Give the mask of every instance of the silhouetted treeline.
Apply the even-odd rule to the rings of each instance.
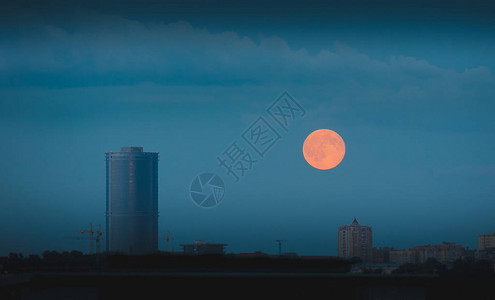
[[[493,267],[494,262],[487,260],[475,260],[472,258],[467,258],[465,259],[461,259],[454,261],[452,269],[448,270],[445,275],[449,276],[478,277],[495,277],[495,273]]]
[[[435,259],[430,257],[426,262],[418,264],[403,264],[397,269],[392,272],[395,274],[441,274],[446,270],[446,266]]]
[[[193,256],[178,254],[157,253],[148,255],[134,256],[108,252],[99,254],[87,255],[79,251],[62,252],[52,251],[44,251],[41,256],[12,253],[7,257],[0,258],[0,272],[5,273],[38,272],[74,272],[97,271],[137,271],[202,272],[299,272],[322,273],[345,273],[349,272],[353,264],[359,263],[359,260],[347,260],[336,258],[318,259],[306,259],[297,257],[241,257],[233,254],[221,255],[205,255]],[[445,277],[494,277],[493,261],[485,260],[463,259],[454,261],[448,268],[443,264],[432,258],[421,264],[405,264],[394,270],[392,274],[435,274]],[[382,270],[365,270],[364,273],[382,274]]]
[[[215,272],[219,271],[234,272],[272,272],[300,271],[317,272],[344,273],[349,271],[355,260],[333,259],[304,259],[296,257],[241,257],[234,255],[198,255],[194,256],[184,255],[173,255],[161,253],[137,256],[132,256],[115,253],[106,253],[90,255],[86,255],[79,251],[64,252],[60,253],[55,251],[46,251],[41,255],[30,255],[25,258],[22,254],[12,253],[0,263],[3,267],[3,271],[8,273],[42,271],[67,271],[71,272],[96,271],[156,271]]]
[[[393,274],[436,274],[448,277],[475,277],[479,276],[484,277],[493,277],[495,274],[493,267],[493,262],[486,260],[477,260],[470,258],[459,259],[453,262],[451,268],[448,268],[443,264],[433,258],[429,258],[425,263],[419,264],[406,264],[402,265],[397,269],[393,271]]]
[[[4,272],[10,273],[40,271],[89,271],[102,269],[106,264],[106,254],[85,255],[80,251],[73,250],[69,252],[65,251],[60,253],[56,251],[44,251],[41,256],[34,254],[32,254],[26,257],[21,253],[12,253],[0,263]]]
[[[305,259],[297,257],[241,257],[234,255],[199,255],[195,256],[181,255],[173,255],[151,254],[153,255],[139,256],[113,255],[108,257],[108,266],[113,269],[136,270],[164,270],[210,272],[220,271],[245,272],[287,272],[291,271],[300,272],[304,271],[311,272],[345,273],[350,271],[352,261],[337,258],[331,259]]]

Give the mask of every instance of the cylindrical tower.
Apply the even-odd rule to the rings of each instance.
[[[133,254],[143,254],[152,253],[158,250],[158,152],[143,152],[143,147],[136,147],[132,146],[126,147],[122,146],[120,152],[106,152],[106,250]]]

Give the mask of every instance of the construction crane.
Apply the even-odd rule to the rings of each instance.
[[[89,233],[89,237],[82,237],[84,236],[76,237],[66,237],[66,239],[87,240],[91,241],[90,242],[90,254],[94,254],[93,247],[93,241],[96,241],[97,253],[101,252],[101,243],[103,231],[102,233],[101,229],[101,225],[99,225],[98,230],[94,231],[91,223],[90,222],[90,228],[88,229],[73,230],[76,232],[80,232],[81,234],[88,233]]]
[[[279,252],[279,256],[282,256],[282,243],[288,241],[286,240],[276,240],[277,244],[278,242]]]
[[[170,241],[174,239],[173,237],[170,237],[170,231],[168,230],[167,229],[166,234],[163,238],[160,239],[164,239],[166,242],[166,252],[170,252]]]
[[[94,233],[96,233],[95,241],[96,240],[97,253],[101,253],[101,240],[103,239],[102,236],[103,232],[101,230],[101,224],[99,224],[98,230]]]
[[[78,231],[82,234],[87,233],[89,233],[90,247],[90,254],[93,254],[93,243],[94,233],[95,233],[92,228],[92,223],[90,223],[90,229],[82,229]]]

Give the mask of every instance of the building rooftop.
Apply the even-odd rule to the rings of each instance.
[[[104,153],[108,156],[126,157],[130,156],[135,157],[143,157],[154,156],[158,156],[159,152],[144,152],[144,150],[143,146],[121,146],[121,150],[119,151],[107,151]]]
[[[121,146],[121,152],[143,152],[143,147],[141,146]]]

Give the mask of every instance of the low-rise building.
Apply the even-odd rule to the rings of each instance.
[[[416,246],[410,249],[416,253],[417,263],[422,263],[426,262],[429,258],[433,258],[440,262],[444,264],[447,263],[452,262],[458,259],[463,258],[466,254],[466,248],[453,242],[443,242],[439,245],[422,245]]]
[[[425,263],[428,259],[432,258],[444,264],[450,263],[458,259],[474,256],[473,251],[471,251],[467,248],[452,242],[442,242],[442,244],[436,245],[420,245],[413,247],[408,250],[390,250],[390,263],[400,264],[411,263]]]
[[[207,242],[203,241],[194,241],[193,243],[189,244],[180,244],[183,248],[183,253],[187,255],[197,255],[212,254],[223,255],[225,252],[225,247],[227,244]]]
[[[495,248],[495,233],[490,233],[486,234],[483,234],[478,236],[478,250],[481,251],[482,251]]]
[[[390,251],[395,250],[393,247],[382,247],[376,248],[378,247],[373,247],[372,252],[373,260],[371,261],[375,264],[386,264],[390,262]]]
[[[391,250],[389,255],[390,259],[389,259],[391,264],[392,263],[399,265],[407,264],[412,263],[417,263],[416,253],[412,250],[408,250],[402,249],[404,250]]]

